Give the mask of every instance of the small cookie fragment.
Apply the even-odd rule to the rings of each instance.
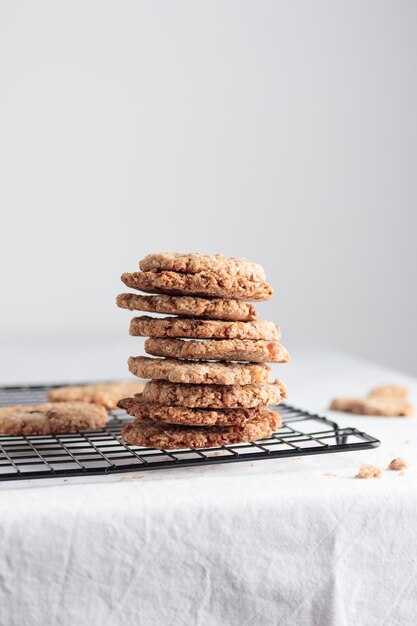
[[[157,338],[153,337],[145,340],[145,351],[150,355],[181,359],[195,359],[228,361],[273,362],[284,363],[289,361],[289,353],[281,344],[263,341],[232,339],[222,339],[199,341],[168,338]]]
[[[281,382],[277,380],[273,383],[241,385],[218,385],[178,384],[159,381],[151,381],[146,384],[142,395],[143,401],[170,406],[181,406],[191,408],[252,408],[263,406],[279,404],[287,395],[286,386]]]
[[[147,316],[132,318],[130,325],[130,335],[135,336],[156,337],[163,338],[167,337],[205,339],[243,339],[273,341],[279,340],[281,334],[279,326],[272,322],[264,321],[241,322],[237,321],[204,320],[189,318],[170,317],[166,318],[156,318]]]
[[[251,280],[237,276],[233,276],[208,271],[195,274],[182,274],[178,272],[163,271],[159,272],[148,271],[122,274],[121,279],[128,287],[151,293],[165,293],[175,295],[186,295],[207,296],[221,298],[232,298],[240,300],[259,301],[269,300],[273,294],[273,288],[268,284],[263,282]]]
[[[145,357],[130,357],[128,361],[129,370],[133,375],[147,379],[165,380],[174,383],[203,384],[243,385],[253,383],[268,382],[270,367],[263,363],[236,363],[204,361],[191,361],[168,358],[164,359]]]
[[[360,479],[377,478],[381,478],[381,471],[378,467],[370,465],[362,464],[359,469],[359,473],[354,477]]]
[[[7,435],[48,435],[101,428],[108,422],[108,416],[104,407],[85,402],[51,402],[34,405],[18,405],[0,408],[0,433]]]
[[[388,466],[388,470],[398,471],[402,471],[408,468],[409,466],[408,462],[403,459],[399,457],[394,459],[393,459]]]
[[[146,402],[138,398],[127,398],[119,402],[119,407],[125,409],[128,414],[140,420],[149,420],[171,424],[177,424],[197,426],[218,426],[239,425],[244,423],[259,416],[263,408],[204,409],[169,406]]]
[[[122,381],[118,382],[75,386],[68,386],[56,388],[52,390],[48,393],[48,400],[55,402],[70,402],[77,401],[86,402],[102,406],[109,410],[116,408],[119,400],[127,396],[131,396],[142,392],[145,384],[134,381]]]
[[[167,426],[167,424],[143,420],[127,424],[122,431],[122,440],[129,445],[134,445],[166,450],[172,449],[195,448],[202,448],[234,444],[255,441],[269,437],[281,424],[280,415],[271,410],[265,408],[260,415],[251,420],[239,425],[220,427],[197,427],[178,425]]]
[[[205,255],[198,253],[157,253],[147,255],[140,261],[139,266],[142,271],[170,271],[194,274],[207,271],[226,273],[232,276],[241,276],[253,280],[265,281],[265,273],[263,267],[259,264],[243,258],[229,258],[219,253],[213,256]]]
[[[190,296],[173,296],[160,294],[152,296],[146,296],[130,293],[125,293],[117,296],[116,301],[117,306],[130,310],[136,310],[190,317],[199,317],[217,320],[244,321],[252,321],[257,319],[258,315],[255,309],[251,304],[235,299],[212,299]]]

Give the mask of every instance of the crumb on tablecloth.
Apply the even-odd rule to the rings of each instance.
[[[371,465],[363,464],[362,464],[359,469],[358,475],[357,473],[355,477],[356,478],[362,479],[375,478],[380,478],[381,476],[381,470],[377,467]]]
[[[393,459],[388,466],[388,470],[400,471],[404,470],[408,468],[408,462],[403,459],[399,457],[394,459]]]

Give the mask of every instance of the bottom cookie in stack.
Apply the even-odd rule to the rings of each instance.
[[[269,437],[281,424],[281,416],[277,413],[264,407],[255,417],[240,423],[226,426],[194,426],[153,421],[148,419],[138,419],[124,427],[122,434],[124,441],[130,445],[135,445],[163,449],[202,448],[254,441]]]

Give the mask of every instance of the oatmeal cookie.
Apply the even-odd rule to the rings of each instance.
[[[182,316],[207,318],[217,320],[244,321],[252,321],[257,319],[258,315],[255,309],[252,305],[240,300],[232,299],[212,299],[189,296],[178,296],[162,295],[146,296],[130,293],[124,293],[117,296],[116,301],[117,306],[130,310],[137,310]]]
[[[129,445],[149,447],[166,450],[171,449],[196,448],[203,448],[227,445],[253,441],[269,437],[281,424],[280,415],[270,410],[265,409],[260,415],[242,424],[222,427],[193,427],[181,425],[172,425],[168,427],[166,424],[145,420],[140,420],[126,425],[122,431],[122,440]]]
[[[7,435],[48,435],[101,428],[108,422],[108,416],[106,410],[100,406],[84,402],[53,402],[34,405],[18,405],[0,408],[0,433]]]
[[[118,400],[125,397],[141,393],[145,384],[134,381],[121,381],[119,382],[107,383],[77,386],[68,386],[56,388],[50,391],[48,395],[48,400],[55,402],[69,402],[78,401],[87,402],[100,405],[110,410],[116,408]]]
[[[281,381],[276,380],[272,383],[263,383],[243,385],[215,385],[193,384],[180,384],[158,381],[151,381],[146,384],[142,395],[143,401],[170,406],[181,406],[191,408],[252,408],[269,405],[276,405],[283,399],[287,397],[286,387]]]
[[[203,409],[182,407],[166,406],[154,403],[150,403],[142,401],[138,398],[127,398],[119,402],[119,407],[125,409],[127,413],[141,420],[149,420],[171,424],[176,424],[200,426],[216,426],[237,425],[242,424],[260,415],[262,408],[255,408],[251,409],[245,408],[223,409]]]
[[[145,351],[150,355],[181,359],[195,359],[229,361],[272,362],[284,363],[289,361],[289,355],[287,351],[281,344],[264,341],[229,339],[223,340],[219,339],[213,340],[198,341],[167,338],[150,338],[145,341]]]
[[[408,416],[413,414],[413,407],[407,403],[390,399],[389,400],[377,398],[335,398],[331,404],[329,409],[363,415],[382,416]]]
[[[254,321],[250,322],[232,321],[206,320],[173,317],[157,318],[146,316],[132,318],[130,325],[130,335],[134,336],[186,338],[205,339],[244,339],[274,341],[278,340],[281,335],[280,328],[275,323],[266,321]]]
[[[176,272],[194,274],[207,271],[226,273],[232,276],[240,276],[245,277],[251,280],[265,281],[265,273],[262,266],[243,258],[228,258],[221,254],[217,254],[213,256],[204,255],[197,253],[179,254],[181,253],[161,253],[157,254],[149,254],[140,261],[139,266],[142,271],[172,271]]]
[[[167,271],[155,272],[147,271],[147,272],[122,273],[121,279],[127,286],[142,291],[152,293],[165,293],[175,295],[184,295],[207,296],[225,298],[232,298],[240,300],[259,301],[269,300],[273,294],[273,288],[268,284],[261,281],[252,281],[246,278],[206,271],[195,274],[185,274]]]
[[[165,380],[174,383],[203,384],[244,385],[251,383],[268,382],[270,369],[265,363],[235,363],[202,361],[196,362],[172,359],[163,359],[144,357],[138,357],[130,357],[128,361],[129,370],[132,374],[141,378],[150,379]]]

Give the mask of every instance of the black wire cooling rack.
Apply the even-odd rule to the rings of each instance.
[[[12,436],[0,435],[0,481],[24,479],[109,474],[119,472],[141,471],[252,460],[268,459],[358,450],[377,447],[380,443],[377,439],[354,428],[339,428],[337,424],[324,417],[297,409],[287,404],[280,404],[279,411],[283,418],[283,426],[269,438],[255,442],[202,449],[187,449],[168,451],[125,445],[120,438],[121,428],[131,419],[122,411],[111,411],[109,424],[103,429],[47,436]],[[46,401],[48,391],[59,385],[40,386],[0,387],[0,406],[38,403]]]

